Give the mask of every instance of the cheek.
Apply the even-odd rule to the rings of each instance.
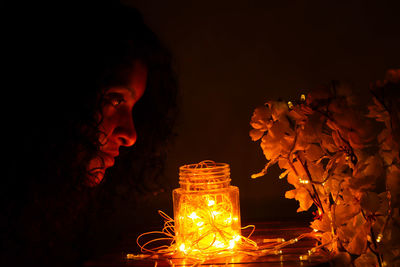
[[[114,129],[116,124],[116,115],[114,114],[104,114],[102,119],[99,125],[99,131],[101,132],[100,136],[100,140],[103,144],[104,143],[103,141],[107,139],[110,136]]]

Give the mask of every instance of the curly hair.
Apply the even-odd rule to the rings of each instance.
[[[12,114],[7,122],[13,131],[7,136],[8,144],[5,150],[9,157],[6,166],[1,195],[4,206],[1,220],[3,228],[8,230],[1,233],[7,248],[1,252],[10,258],[23,252],[30,263],[38,262],[42,265],[51,264],[51,259],[63,257],[66,265],[85,258],[76,251],[90,241],[82,239],[83,233],[96,218],[96,211],[106,199],[115,198],[116,188],[123,186],[127,192],[154,188],[145,185],[144,177],[154,182],[161,173],[176,114],[177,81],[173,71],[170,53],[151,30],[145,25],[140,14],[136,9],[123,6],[114,1],[107,4],[87,5],[59,5],[50,12],[32,12],[24,29],[15,40],[15,47],[11,54],[16,62],[25,62],[24,67],[17,70],[16,77],[21,77],[15,89],[7,99],[19,99],[20,114]],[[143,96],[133,107],[133,118],[139,138],[133,149],[125,149],[103,183],[95,189],[85,186],[85,179],[88,175],[87,164],[100,151],[99,135],[100,135],[98,114],[101,114],[102,98],[109,87],[126,85],[135,60],[140,61],[148,68],[147,87]],[[12,110],[14,103],[8,103],[6,109]],[[21,49],[21,43],[29,43]]]

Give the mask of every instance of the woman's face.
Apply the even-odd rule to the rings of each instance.
[[[132,110],[135,104],[142,96],[146,88],[147,72],[147,67],[139,61],[135,61],[127,87],[113,87],[108,89],[105,93],[101,119],[99,129],[101,132],[99,140],[101,144],[99,155],[90,161],[88,165],[89,176],[88,183],[89,186],[95,186],[101,182],[105,174],[106,169],[114,165],[115,159],[119,154],[119,148],[122,146],[128,147],[133,145],[136,141],[137,136],[132,116]]]

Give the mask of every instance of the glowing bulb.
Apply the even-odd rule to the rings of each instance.
[[[187,165],[180,167],[180,188],[173,190],[174,208],[175,226],[176,245],[178,251],[184,251],[186,255],[190,255],[194,257],[204,257],[205,254],[212,253],[222,253],[228,249],[235,249],[239,244],[236,240],[240,240],[240,218],[238,198],[238,188],[229,184],[230,178],[229,165],[216,163],[202,162],[203,163]]]
[[[302,184],[309,184],[309,180],[301,179],[299,177],[299,182]]]
[[[305,261],[309,259],[309,256],[307,255],[300,255],[299,257],[300,261]]]
[[[241,236],[239,235],[235,235],[233,238],[233,240],[237,241],[236,242],[240,240],[241,238]]]
[[[377,239],[376,237],[376,242],[379,243],[382,241],[383,235],[382,234],[378,234]]]
[[[219,248],[224,248],[225,246],[223,245],[225,244],[219,241],[217,239],[213,244],[214,247]]]
[[[188,217],[194,220],[195,219],[199,218],[195,212],[193,212],[189,215],[188,216]]]
[[[288,104],[289,109],[293,109],[294,106],[292,102],[290,101],[286,104]]]
[[[235,240],[230,240],[229,243],[228,249],[233,249],[235,246]]]
[[[213,211],[210,213],[214,216],[218,215],[220,213],[217,211]]]
[[[232,222],[232,218],[230,217],[224,220],[226,221],[223,221],[227,224],[230,224]]]
[[[306,98],[305,94],[301,94],[300,100],[303,101],[307,100],[306,99]]]

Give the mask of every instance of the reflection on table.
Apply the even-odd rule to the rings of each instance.
[[[232,256],[222,257],[206,261],[202,265],[206,266],[217,265],[252,266],[329,266],[325,257],[319,254],[315,254],[307,260],[300,260],[300,256],[307,255],[309,250],[316,245],[316,240],[309,238],[304,238],[282,249],[282,254],[274,255],[253,256],[251,255],[239,254]],[[152,259],[134,260],[130,260],[126,258],[127,253],[137,250],[136,240],[136,236],[127,236],[127,242],[123,243],[118,252],[104,255],[97,259],[86,262],[84,266],[89,267],[111,266],[115,267],[122,266],[189,266],[194,263],[183,258],[176,258],[172,260],[158,260]],[[295,238],[304,233],[312,232],[312,229],[308,227],[306,223],[300,222],[255,222],[256,229],[251,238],[258,244],[262,244],[264,239],[284,238],[285,240],[289,240]],[[250,230],[245,229],[242,234],[245,236],[248,235]]]

